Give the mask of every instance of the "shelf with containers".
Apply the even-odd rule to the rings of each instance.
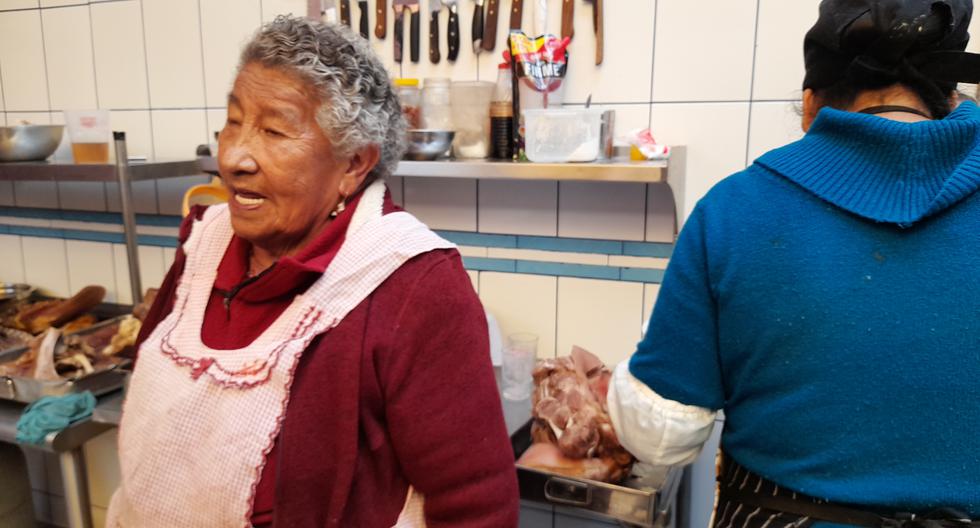
[[[44,161],[0,163],[0,181],[104,182],[115,182],[119,183],[122,216],[133,304],[141,302],[143,290],[140,277],[134,204],[132,190],[132,182],[191,176],[203,174],[199,163],[196,159],[137,161],[130,161],[127,156],[125,133],[114,132],[115,161],[111,163],[93,164],[61,163]]]

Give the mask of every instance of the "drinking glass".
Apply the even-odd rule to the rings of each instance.
[[[507,337],[502,357],[503,397],[508,400],[517,401],[525,400],[530,397],[533,387],[532,372],[535,366],[538,341],[538,335],[527,333],[515,333]]]

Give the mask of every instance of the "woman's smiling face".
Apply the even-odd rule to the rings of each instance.
[[[292,254],[313,238],[330,220],[330,214],[344,197],[341,186],[350,161],[335,157],[331,143],[315,119],[321,102],[311,86],[293,73],[250,62],[240,70],[229,97],[227,121],[219,136],[219,172],[231,195],[229,206],[233,228],[237,235],[277,257]],[[348,194],[355,189],[343,189]]]

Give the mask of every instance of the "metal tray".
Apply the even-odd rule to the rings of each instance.
[[[29,284],[7,283],[0,282],[0,302],[11,300],[25,299],[35,292],[35,288]]]
[[[130,362],[126,361],[78,378],[55,381],[43,381],[21,377],[0,375],[0,399],[12,400],[24,403],[31,403],[45,396],[62,396],[68,394],[90,391],[96,396],[111,392],[122,387],[128,374],[123,368]],[[15,360],[28,350],[27,346],[0,352],[0,364]],[[123,317],[117,317],[96,324],[72,335],[84,335],[119,321]],[[60,349],[65,345],[60,340],[56,346]]]
[[[682,467],[661,468],[658,473],[640,478],[634,475],[619,485],[571,477],[527,466],[516,465],[521,499],[548,505],[581,510],[630,526],[649,528],[661,528],[670,524],[674,503],[682,476]],[[531,420],[510,436],[516,461],[531,444]]]

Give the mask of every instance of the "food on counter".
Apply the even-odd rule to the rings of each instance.
[[[16,348],[26,345],[31,340],[32,336],[25,332],[14,329],[0,327],[0,351]]]
[[[69,334],[77,332],[93,326],[97,321],[95,316],[90,314],[85,314],[70,321],[61,327],[61,331],[66,334]]]
[[[149,311],[159,291],[157,288],[149,288],[144,295],[142,301],[133,308],[132,312],[135,317],[141,321],[145,320],[145,318]]]
[[[100,286],[87,286],[70,298],[65,300],[49,300],[23,304],[13,318],[13,327],[37,335],[51,327],[57,327],[69,322],[80,315],[100,304],[105,297],[106,289]]]
[[[619,482],[628,476],[634,459],[620,444],[611,423],[605,403],[611,372],[596,356],[578,347],[573,347],[571,356],[551,358],[540,361],[534,371],[535,389],[532,398],[532,439],[534,443],[518,460],[518,464],[543,469],[564,475],[608,482]]]

